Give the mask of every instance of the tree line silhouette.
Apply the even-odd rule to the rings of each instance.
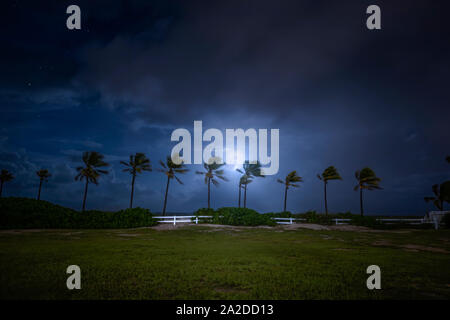
[[[104,169],[110,165],[104,161],[104,155],[95,151],[85,151],[82,156],[83,165],[76,168],[77,173],[75,180],[85,182],[82,206],[82,211],[85,211],[89,183],[97,185],[100,176],[110,173]],[[121,171],[131,173],[131,194],[129,207],[133,208],[134,188],[136,179],[138,175],[146,171],[152,171],[150,160],[143,152],[130,155],[129,161],[119,161],[125,168]],[[235,169],[241,174],[239,185],[238,207],[241,208],[241,195],[243,190],[243,207],[247,208],[247,192],[248,186],[256,178],[263,178],[261,163],[251,163],[247,160],[243,164],[242,169]],[[229,181],[224,175],[223,164],[220,158],[211,158],[208,162],[203,164],[204,171],[196,171],[196,173],[205,177],[204,181],[208,189],[207,197],[208,209],[210,209],[211,182],[216,188],[219,184],[218,180]],[[370,190],[382,189],[379,184],[381,180],[370,167],[366,167],[355,172],[356,183],[354,190],[360,192],[360,214],[364,215],[363,196],[363,190]],[[184,174],[189,171],[183,163],[179,164],[174,163],[171,157],[167,156],[166,161],[159,161],[160,167],[157,171],[165,174],[167,178],[162,215],[165,215],[170,182],[173,178],[180,184],[184,184],[177,175]],[[444,202],[450,202],[450,180],[438,185],[431,186],[435,197],[425,197],[425,202],[432,202],[439,210],[443,210]],[[292,171],[282,180],[277,178],[277,182],[284,185],[284,202],[283,211],[286,212],[288,188],[298,188],[303,180],[296,171]],[[342,179],[338,171],[333,165],[324,170],[322,174],[317,175],[318,179],[324,182],[324,192],[325,214],[328,215],[327,186],[329,181]],[[37,199],[40,200],[42,185],[52,176],[47,169],[42,169],[36,172],[39,179],[39,185]],[[8,170],[2,169],[0,173],[0,199],[2,195],[4,183],[11,181],[15,178]],[[450,163],[450,155],[445,160]]]

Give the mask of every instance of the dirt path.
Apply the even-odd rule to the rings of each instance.
[[[398,232],[400,231],[376,230],[365,227],[349,225],[342,225],[326,226],[317,224],[305,223],[294,224],[278,225],[273,227],[269,226],[233,226],[229,225],[209,224],[180,223],[174,225],[170,223],[162,223],[158,225],[150,228],[156,230],[175,230],[189,226],[194,226],[209,227],[216,231],[225,230],[225,229],[229,230],[238,231],[252,229],[263,229],[283,231],[286,230],[296,230],[300,229],[319,230],[333,230],[342,231],[365,232]],[[410,232],[406,230],[403,230],[400,232],[405,233]]]

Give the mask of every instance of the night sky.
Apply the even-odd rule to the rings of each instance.
[[[203,120],[203,128],[280,128],[280,170],[278,175],[257,179],[248,187],[248,206],[261,212],[282,211],[284,189],[275,181],[295,169],[305,179],[300,189],[289,190],[288,210],[299,213],[312,209],[323,213],[323,183],[315,176],[333,164],[342,175],[344,181],[330,181],[328,189],[328,205],[331,212],[359,212],[359,194],[353,191],[355,170],[370,166],[381,179],[383,189],[365,193],[365,211],[370,214],[422,214],[433,207],[422,199],[432,194],[431,185],[450,179],[450,166],[444,159],[450,153],[449,12],[442,1],[248,1],[94,1],[3,1],[0,7],[2,47],[0,53],[0,168],[10,170],[17,178],[4,186],[4,196],[36,197],[39,180],[34,172],[44,167],[53,175],[42,191],[42,199],[77,209],[81,208],[84,184],[73,180],[83,151],[95,150],[102,153],[111,165],[109,175],[100,178],[100,184],[89,189],[86,208],[112,210],[128,207],[131,177],[118,162],[137,152],[144,152],[150,158],[154,171],[137,177],[134,205],[158,212],[162,209],[166,177],[155,170],[176,143],[170,141],[171,132],[178,127],[193,131],[193,120]],[[207,205],[207,188],[201,176],[194,174],[202,166],[190,165],[188,174],[180,177],[185,185],[171,183],[168,202],[168,212],[189,212]],[[229,181],[212,190],[212,207],[237,206],[239,174],[229,165],[225,170]],[[82,15],[82,30],[66,29],[66,7],[72,4],[80,5]],[[381,7],[382,29],[371,31],[366,28],[366,9],[372,3]]]

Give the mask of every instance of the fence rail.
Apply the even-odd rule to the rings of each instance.
[[[302,218],[283,218],[273,217],[272,219],[278,224],[292,224],[296,222],[294,221],[306,221],[306,219]]]
[[[213,217],[211,216],[156,216],[152,218],[159,220],[160,223],[173,223],[174,226],[178,223],[189,223],[194,222],[192,223],[198,224],[199,219],[210,219]],[[297,222],[295,221],[306,221],[306,219],[302,218],[283,218],[273,217],[275,218],[271,218],[278,224],[292,224]]]
[[[175,226],[177,222],[180,223],[188,223],[195,222],[195,224],[198,224],[198,220],[202,218],[213,218],[210,216],[157,216],[152,218],[159,220],[160,223],[173,223]]]

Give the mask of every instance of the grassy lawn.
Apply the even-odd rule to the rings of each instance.
[[[224,228],[219,230],[205,226],[189,226],[169,231],[150,229],[104,230],[59,230],[11,232],[0,231],[0,259],[1,299],[225,299],[444,299],[450,299],[450,230],[432,230],[385,232],[320,231],[303,229],[286,231],[278,227],[269,229],[257,228]],[[366,287],[366,267],[373,264],[379,265],[382,273],[382,290],[369,291]],[[82,289],[69,291],[66,287],[66,267],[73,264],[80,266]]]

